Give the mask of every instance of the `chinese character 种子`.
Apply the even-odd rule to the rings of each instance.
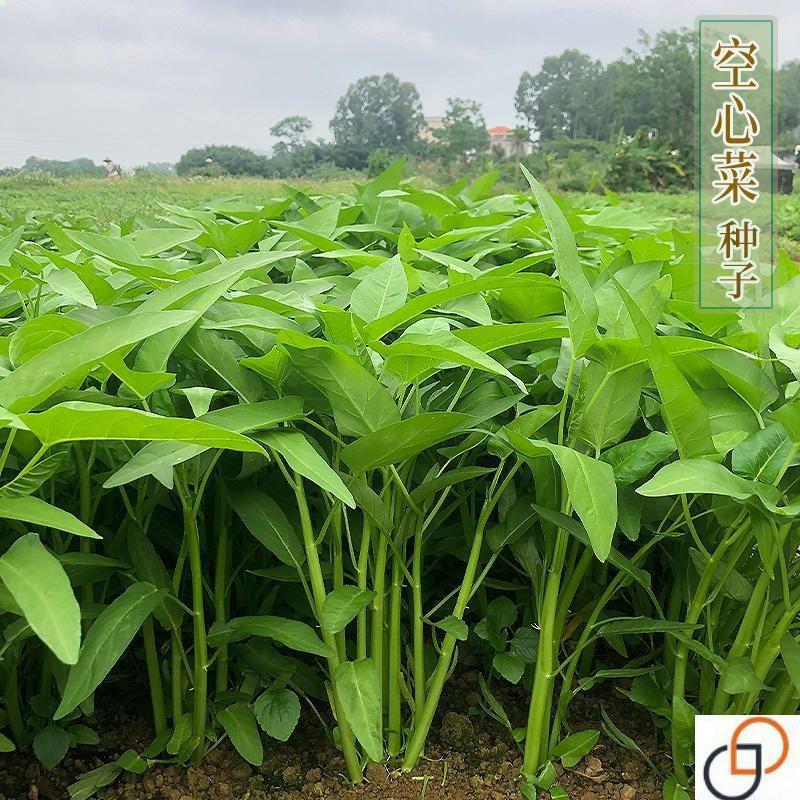
[[[738,257],[747,260],[751,257],[751,251],[759,248],[761,229],[749,219],[738,220],[731,218],[717,226],[720,242],[717,252],[722,253],[725,260],[729,261],[737,257],[735,251],[739,251]]]
[[[724,102],[717,112],[712,132],[714,136],[722,136],[724,142],[727,146],[742,145],[751,145],[760,131],[760,124],[755,114],[747,108],[743,99],[737,93],[731,93],[728,101]],[[734,116],[739,116],[744,118],[742,133],[734,133]]]
[[[711,201],[716,204],[728,199],[732,205],[738,205],[743,199],[755,204],[759,197],[759,182],[755,175],[755,166],[759,156],[753,151],[726,149],[723,154],[717,154],[712,156],[719,179],[713,182],[712,186],[718,190],[717,195]]]
[[[711,85],[715,89],[739,88],[744,89],[755,89],[760,88],[758,82],[750,76],[746,82],[743,82],[741,73],[754,70],[758,62],[756,55],[759,49],[758,43],[752,41],[744,43],[738,36],[732,35],[728,42],[717,41],[716,45],[712,53],[714,60],[714,67],[719,71],[728,73],[728,83],[716,82]]]

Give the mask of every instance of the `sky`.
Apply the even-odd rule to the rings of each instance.
[[[488,125],[515,123],[513,96],[522,71],[537,71],[545,57],[575,47],[607,62],[637,44],[640,28],[652,34],[661,29],[693,25],[696,14],[770,14],[778,19],[778,60],[800,58],[800,4],[792,0],[761,0],[756,4],[731,0],[705,9],[694,0],[376,0],[11,0],[0,0],[0,165],[21,165],[29,155],[62,159],[87,156],[98,162],[107,156],[127,166],[153,161],[176,161],[187,148],[213,144],[239,144],[264,152],[274,143],[268,129],[283,116],[302,113],[314,122],[313,136],[325,136],[338,99],[351,82],[364,75],[390,71],[417,84],[426,116],[443,114],[449,96],[469,97],[481,102]]]

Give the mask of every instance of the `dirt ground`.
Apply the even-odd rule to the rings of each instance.
[[[265,739],[266,762],[257,769],[246,763],[225,744],[210,752],[203,766],[186,768],[168,764],[154,764],[142,775],[127,773],[97,795],[105,800],[309,800],[319,797],[344,800],[508,800],[520,798],[518,772],[522,756],[510,733],[480,711],[476,673],[464,673],[445,698],[425,757],[413,774],[407,776],[379,765],[369,765],[364,783],[354,788],[345,781],[343,760],[321,732],[319,722],[309,713],[286,745]],[[77,748],[55,769],[45,773],[31,754],[0,755],[0,800],[61,800],[68,797],[66,787],[81,774],[110,761],[129,748],[143,750],[152,738],[147,718],[140,715],[145,706],[138,698],[121,696],[107,702],[98,701],[99,709],[92,723],[101,735],[102,748]],[[641,755],[617,745],[602,735],[593,752],[570,770],[557,765],[558,782],[571,800],[662,800],[661,781]],[[623,698],[598,694],[577,698],[570,709],[574,730],[599,726],[601,700],[614,723],[636,742],[662,770],[670,770],[662,744],[655,746],[651,720]],[[513,725],[522,725],[526,711],[524,691],[512,687],[502,693],[502,701]],[[540,790],[538,798],[546,799],[549,794]]]

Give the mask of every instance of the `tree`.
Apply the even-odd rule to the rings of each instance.
[[[335,114],[329,125],[343,160],[351,162],[342,165],[357,167],[365,166],[370,153],[374,150],[384,148],[394,154],[411,151],[424,121],[419,93],[413,83],[402,81],[392,73],[365,76],[349,86],[345,94],[338,100]]]
[[[280,120],[270,128],[270,135],[280,140],[275,149],[292,151],[296,150],[306,143],[307,139],[307,133],[312,129],[312,122],[308,117],[300,115],[291,115]]]
[[[480,103],[466,98],[453,97],[448,99],[448,106],[444,117],[443,128],[433,133],[444,145],[446,158],[461,158],[468,162],[477,153],[487,149],[489,142],[489,136]]]
[[[96,165],[91,158],[78,158],[66,161],[39,158],[31,155],[26,160],[22,170],[26,172],[47,172],[57,177],[64,177],[72,175],[89,175],[98,176],[105,175],[104,167]]]
[[[208,171],[211,164],[215,165],[214,170],[233,175],[266,175],[267,159],[246,148],[232,145],[211,145],[204,148],[193,148],[182,155],[176,166],[177,175],[186,175],[195,170],[201,170]]]
[[[593,132],[593,91],[595,82],[602,71],[602,64],[576,49],[568,49],[560,55],[545,57],[541,70],[533,75],[526,71],[521,76],[516,93],[515,104],[518,115],[525,120],[529,128],[539,132],[539,137],[544,140],[565,136],[572,138],[584,138]]]
[[[777,74],[778,132],[792,131],[800,125],[800,60],[792,60],[784,63]]]
[[[694,33],[687,29],[658,32],[653,39],[643,32],[639,32],[642,52],[628,50],[627,55],[633,68],[630,79],[618,88],[618,104],[636,110],[635,119],[628,121],[625,127],[628,133],[646,127],[656,128],[661,137],[672,139],[676,144],[688,148],[692,147],[694,127],[694,73],[696,62],[696,38]]]

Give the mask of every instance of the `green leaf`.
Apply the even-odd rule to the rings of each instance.
[[[81,382],[85,373],[113,352],[132,345],[159,332],[183,324],[190,316],[186,311],[165,311],[154,313],[139,313],[115,318],[86,329],[41,351],[0,380],[0,406],[16,413],[29,411],[63,387]]]
[[[239,404],[212,411],[197,420],[241,434],[265,429],[303,416],[301,399],[296,396],[250,404]],[[205,452],[207,448],[201,445],[189,444],[178,446],[171,440],[150,442],[143,447],[124,465],[109,477],[102,485],[106,488],[120,486],[148,475],[155,475],[161,479],[165,474],[169,474],[173,467]]]
[[[752,662],[749,657],[736,657],[727,659],[721,671],[720,688],[725,692],[731,695],[762,691],[765,687],[762,681],[756,674]]]
[[[663,796],[664,800],[690,800],[690,797],[688,793],[678,782],[676,778],[673,776],[668,778],[663,787]]]
[[[80,609],[67,576],[61,564],[42,544],[38,535],[31,533],[16,540],[0,559],[0,578],[18,606],[33,631],[52,651],[59,660],[66,664],[75,664],[78,660],[81,634],[80,623]]]
[[[513,684],[517,684],[522,677],[524,672],[526,663],[523,657],[513,652],[501,652],[494,655],[492,664],[495,670],[508,681]]]
[[[351,297],[351,311],[366,322],[371,322],[401,308],[406,301],[408,290],[407,280],[402,262],[399,255],[391,258],[374,268],[359,284],[354,290]]]
[[[279,341],[286,349],[295,368],[325,395],[329,403],[339,431],[343,436],[362,436],[400,420],[400,411],[388,391],[375,377],[353,358],[329,343],[294,332],[284,331],[279,336]]]
[[[386,465],[404,461],[436,444],[440,443],[458,433],[466,430],[473,420],[471,416],[453,412],[430,412],[418,414],[364,436],[342,449],[342,458],[355,475]]]
[[[238,702],[218,712],[217,717],[238,753],[248,762],[256,766],[260,766],[264,759],[263,746],[253,712],[245,702]]]
[[[634,617],[614,620],[600,624],[597,630],[599,636],[682,632],[688,634],[702,626],[698,624],[693,624],[672,620],[651,619],[644,617]]]
[[[564,767],[569,768],[574,767],[582,758],[590,753],[599,739],[599,731],[595,730],[585,730],[568,736],[557,744],[553,750],[553,756],[560,759]]]
[[[96,440],[179,441],[198,446],[230,449],[243,452],[263,452],[262,448],[250,438],[197,419],[166,417],[134,409],[118,408],[77,401],[59,404],[43,412],[20,415],[22,420],[44,445],[51,446],[62,442]]]
[[[649,497],[657,497],[684,494],[711,494],[725,496],[743,500],[754,495],[755,491],[751,482],[732,473],[722,464],[702,459],[675,461],[663,467],[654,477],[637,489],[638,494]]]
[[[633,483],[645,477],[659,464],[675,452],[676,448],[672,437],[668,434],[657,431],[653,431],[645,437],[626,441],[611,448],[601,455],[601,459],[612,466],[617,484],[623,486]]]
[[[65,757],[70,745],[70,736],[62,727],[54,725],[49,725],[36,734],[33,741],[33,751],[46,770],[52,769]]]
[[[163,600],[166,592],[148,583],[140,582],[132,585],[101,612],[88,631],[76,664],[70,670],[60,704],[54,716],[56,720],[65,717],[94,692],[123,654],[145,620]]]
[[[581,357],[597,337],[597,324],[599,312],[594,292],[583,271],[573,232],[562,211],[540,183],[535,179],[524,165],[519,165],[530,185],[551,238],[555,264],[558,271],[559,279],[567,295],[565,302],[570,333],[576,357]]]
[[[284,688],[270,688],[260,695],[254,704],[254,712],[259,725],[269,736],[280,741],[287,741],[296,727],[300,717],[301,707],[297,695],[291,690]]]
[[[14,752],[16,748],[15,744],[7,737],[4,734],[0,733],[0,753],[7,753]]]
[[[67,532],[84,538],[101,539],[99,535],[73,515],[65,510],[49,504],[37,497],[32,495],[19,497],[0,497],[0,518],[15,520]]]
[[[469,634],[469,629],[465,621],[451,615],[435,623],[435,627],[439,628],[459,641],[467,641]]]
[[[781,654],[784,666],[795,688],[800,692],[800,646],[790,633],[786,633],[782,639],[780,646]]]
[[[612,277],[615,285],[627,309],[645,353],[663,405],[664,417],[682,458],[693,458],[716,453],[711,436],[711,429],[707,409],[676,365],[643,312],[621,285]]]
[[[382,728],[379,677],[373,660],[368,658],[353,662],[349,661],[340,663],[335,670],[335,682],[336,690],[345,718],[369,759],[374,762],[381,762],[383,758]]]
[[[371,340],[377,340],[407,322],[414,319],[430,309],[463,297],[493,290],[521,289],[531,294],[539,292],[560,292],[557,281],[549,276],[540,274],[511,275],[507,274],[489,274],[445,288],[427,292],[414,297],[397,310],[366,325],[364,329],[364,336]],[[518,268],[524,269],[524,264]]]
[[[260,434],[259,438],[265,445],[281,454],[286,460],[290,468],[335,496],[348,506],[354,508],[355,502],[349,491],[336,473],[309,442],[302,432],[282,430]]]
[[[341,586],[330,593],[326,596],[320,615],[320,624],[325,631],[332,634],[338,634],[371,602],[375,595],[373,591],[360,589],[355,586]]]
[[[506,428],[505,433],[511,446],[524,457],[533,458],[550,453],[558,464],[568,487],[570,499],[585,528],[595,555],[602,561],[606,560],[610,553],[617,520],[617,493],[613,470],[611,466],[569,448],[540,440],[529,440]]]
[[[334,651],[321,640],[310,626],[297,620],[265,615],[239,617],[223,623],[215,623],[209,631],[208,640],[212,646],[238,641],[254,636],[266,637],[297,651],[304,652],[330,659],[335,657]]]
[[[285,564],[296,567],[299,571],[305,559],[305,551],[297,534],[283,511],[276,501],[264,492],[254,487],[235,487],[230,492],[231,505],[252,535]]]

